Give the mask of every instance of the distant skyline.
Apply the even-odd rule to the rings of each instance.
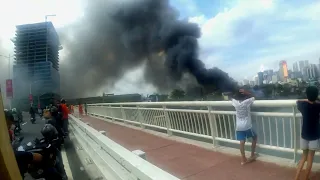
[[[216,66],[224,70],[237,80],[243,79],[245,76],[250,77],[254,76],[262,65],[267,69],[277,69],[279,61],[283,60],[287,61],[289,68],[292,68],[293,62],[301,60],[309,60],[310,63],[318,62],[320,55],[318,50],[320,47],[320,42],[316,36],[320,29],[320,17],[316,15],[320,10],[320,1],[301,1],[295,0],[291,1],[273,0],[235,1],[228,8],[217,11],[215,15],[203,12],[200,7],[209,6],[209,1],[194,1],[190,0],[186,1],[180,0],[176,0],[182,2],[189,2],[199,8],[199,15],[189,19],[200,24],[202,28],[202,37],[200,41],[202,58],[208,67]],[[182,9],[189,6],[180,6]]]
[[[277,69],[279,61],[283,60],[287,61],[290,70],[294,61],[309,60],[310,63],[317,63],[320,56],[320,42],[317,37],[320,29],[320,1],[308,0],[293,0],[289,1],[279,0],[233,0],[229,1],[217,0],[204,0],[200,1],[192,0],[170,0],[171,4],[178,10],[182,19],[188,19],[192,22],[198,23],[202,31],[202,36],[199,41],[200,45],[200,56],[208,68],[215,66],[225,71],[233,78],[238,81],[246,77],[251,79],[259,70],[262,66],[265,69]],[[14,35],[15,25],[20,24],[44,21],[45,14],[55,14],[58,16],[49,18],[57,28],[67,27],[71,23],[83,16],[83,0],[70,0],[66,1],[60,0],[12,0],[0,2],[3,8],[0,12],[0,22],[3,26],[0,30],[0,42],[2,46],[0,54],[7,54],[13,52],[13,46],[9,39]],[[118,94],[125,93],[139,93],[150,94],[156,90],[151,86],[144,84],[142,77],[141,69],[135,69],[123,76],[123,78],[117,82],[113,91]],[[1,64],[5,64],[0,68],[1,74],[0,84],[4,87],[4,79],[6,79],[6,59],[0,58]],[[63,56],[64,50],[61,53],[61,65],[63,65]]]

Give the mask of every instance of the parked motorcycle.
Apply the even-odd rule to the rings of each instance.
[[[61,159],[58,158],[58,153],[60,153],[59,148],[61,144],[56,132],[54,132],[55,136],[55,138],[50,137],[50,138],[42,131],[44,138],[41,139],[37,139],[37,138],[33,141],[29,142],[25,144],[21,144],[23,137],[19,138],[18,138],[12,143],[13,145],[14,150],[19,151],[26,151],[28,152],[41,154],[43,158],[42,162],[38,164],[34,164],[29,167],[29,173],[33,178],[37,179],[41,178],[58,180],[62,179],[61,167],[59,167],[57,162]],[[48,126],[52,126],[50,125],[45,125],[45,127]]]
[[[21,146],[21,143],[24,139],[24,137],[20,137],[16,138],[16,139],[12,141],[12,146],[14,150],[15,151],[19,151],[19,147]]]

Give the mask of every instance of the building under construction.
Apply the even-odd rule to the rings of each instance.
[[[58,35],[52,23],[50,22],[41,22],[43,23],[27,24],[16,26],[16,37],[14,41],[15,47],[15,54],[13,70],[13,102],[15,106],[21,106],[25,107],[30,105],[30,101],[35,105],[46,100],[40,98],[42,97],[48,97],[44,94],[60,94],[59,56],[59,51],[61,48]],[[46,103],[40,103],[43,107]]]

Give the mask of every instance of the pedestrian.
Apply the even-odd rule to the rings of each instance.
[[[66,104],[66,102],[63,98],[61,101],[60,108],[61,106],[62,118],[62,125],[64,132],[67,137],[68,134],[68,118],[69,112],[68,108]]]
[[[300,173],[304,166],[304,163],[307,162],[306,172],[304,180],[308,179],[312,168],[315,151],[320,150],[320,145],[319,141],[320,135],[319,116],[320,110],[320,103],[316,102],[318,98],[318,91],[317,87],[313,86],[309,86],[306,90],[307,99],[303,100],[297,100],[297,109],[301,112],[302,116],[302,122],[301,133],[300,146],[303,151],[301,158],[298,164],[295,180],[300,179]]]
[[[87,103],[84,104],[85,111],[85,115],[87,115]]]
[[[241,161],[241,165],[243,165],[254,160],[255,160],[256,156],[255,151],[257,140],[257,136],[254,130],[253,129],[251,117],[251,106],[254,102],[255,98],[251,96],[251,93],[243,89],[240,89],[236,94],[236,95],[232,100],[232,104],[235,108],[236,112],[236,137],[240,142],[240,150],[242,159]],[[251,155],[249,159],[246,158],[245,153],[245,143],[247,138],[252,138]]]
[[[79,104],[79,115],[80,113],[79,117],[81,117],[83,115],[83,111],[82,104]]]

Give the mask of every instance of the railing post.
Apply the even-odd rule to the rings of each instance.
[[[208,115],[209,121],[211,132],[213,147],[217,146],[216,145],[216,141],[215,139],[217,131],[216,133],[215,129],[216,131],[216,120],[214,114],[212,112],[212,108],[211,106],[207,106],[208,110]]]
[[[166,124],[167,130],[167,134],[171,136],[172,134],[171,128],[171,124],[167,109],[166,110],[166,106],[163,106],[163,108]]]
[[[111,115],[112,122],[114,122],[113,110],[111,109],[113,109],[111,105],[109,105],[110,113],[110,117]]]
[[[139,105],[137,105],[138,118],[140,125],[140,127],[144,129],[145,128],[144,123],[145,122],[144,119],[143,115],[142,115]]]
[[[294,106],[292,107],[293,115],[293,137],[294,141],[293,144],[294,152],[293,157],[294,155],[293,159],[295,164],[297,161],[297,140],[298,142],[297,136],[298,138],[297,133],[298,132],[297,129],[296,114],[296,107]]]
[[[127,120],[125,112],[122,105],[120,105],[121,112],[122,114],[122,118],[124,121],[125,124],[126,121],[125,120]]]

